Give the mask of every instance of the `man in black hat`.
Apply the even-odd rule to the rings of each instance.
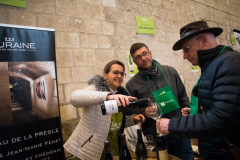
[[[173,50],[183,50],[183,58],[188,60],[193,65],[199,65],[201,69],[201,75],[198,81],[192,91],[190,108],[191,114],[190,116],[175,117],[170,119],[163,118],[158,121],[156,125],[161,133],[169,133],[177,137],[199,138],[199,142],[198,142],[200,154],[204,156],[208,160],[233,160],[239,155],[240,139],[240,71],[239,67],[240,63],[240,55],[238,52],[234,52],[230,47],[222,45],[218,45],[216,37],[221,34],[223,30],[220,28],[208,28],[206,21],[196,21],[198,22],[193,22],[181,28],[180,33],[180,39],[173,45]]]

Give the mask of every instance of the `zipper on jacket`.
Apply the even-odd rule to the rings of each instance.
[[[92,134],[89,138],[89,140],[88,138],[86,142],[84,142],[84,144],[80,147],[82,147],[89,141],[90,144],[90,141],[93,136]]]

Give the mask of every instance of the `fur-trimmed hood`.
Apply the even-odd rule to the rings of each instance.
[[[95,75],[93,76],[92,76],[88,82],[89,85],[94,84],[96,87],[98,91],[110,91],[109,84],[110,84],[109,81],[102,76],[100,75]]]
[[[94,84],[96,87],[98,91],[110,91],[110,89],[109,85],[110,85],[109,81],[102,76],[100,75],[96,75],[92,76],[88,82],[89,85]],[[121,86],[117,88],[118,94],[120,94],[129,95],[129,94],[126,89]]]

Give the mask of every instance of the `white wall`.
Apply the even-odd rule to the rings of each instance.
[[[59,116],[58,103],[56,86],[56,82],[55,78],[53,78],[52,74],[49,72],[48,74],[41,77],[33,81],[33,85],[31,86],[32,104],[33,111],[41,118],[45,119],[48,118],[55,117]],[[36,86],[39,81],[44,81],[45,86],[45,90],[46,100],[42,99],[39,99],[37,96],[36,90]]]

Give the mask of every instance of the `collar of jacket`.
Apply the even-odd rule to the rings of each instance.
[[[155,63],[156,63],[161,67],[160,63],[153,59],[153,65],[154,63],[153,68],[155,69],[151,71],[154,72],[156,72],[156,76],[155,74],[151,74],[151,72],[150,70],[149,74],[147,74],[145,73],[149,71],[146,71],[142,72],[142,70],[138,68],[139,69],[139,73],[143,75],[143,76],[147,76],[151,79],[156,80],[162,73]]]
[[[94,84],[98,91],[110,91],[109,87],[109,83],[108,80],[103,77],[104,76],[99,75],[95,75],[93,76],[92,76],[88,82],[89,85]]]
[[[222,45],[218,45],[217,47],[206,50],[201,50],[197,51],[198,56],[199,60],[199,65],[202,70],[204,70],[207,65],[214,59],[216,58],[216,57],[220,52],[224,46]],[[228,47],[226,47],[225,50],[228,50],[233,51],[232,48]]]
[[[94,84],[98,91],[105,91],[109,92],[110,90],[109,84],[110,84],[108,80],[106,79],[101,75],[96,75],[92,76],[88,82],[89,85]],[[117,90],[116,94],[120,94],[129,95],[127,91],[121,86],[117,88]],[[114,93],[113,91],[112,93]]]

